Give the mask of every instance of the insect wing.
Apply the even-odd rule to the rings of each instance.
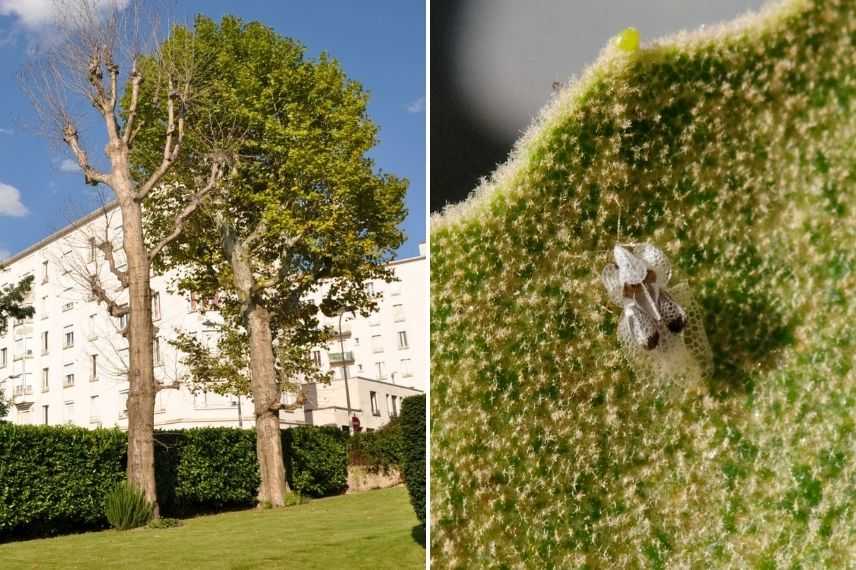
[[[646,265],[656,273],[656,280],[655,282],[658,287],[665,287],[668,283],[671,277],[671,265],[665,254],[657,247],[647,243],[643,243],[634,247],[633,252],[634,256],[644,261]]]
[[[670,332],[677,334],[682,332],[686,328],[688,319],[686,311],[676,302],[668,292],[661,290],[659,296],[658,303],[659,311],[662,316],[662,318]]]
[[[647,274],[648,269],[645,262],[635,256],[628,250],[622,246],[616,245],[613,251],[615,261],[619,271],[619,278],[622,284],[639,284],[643,282]]]
[[[619,306],[623,306],[622,298],[623,296],[623,285],[620,280],[618,266],[613,263],[609,263],[604,269],[602,273],[602,281],[610,299],[612,301]]]
[[[636,304],[628,304],[625,308],[619,326],[619,337],[622,343],[633,348],[643,348],[647,350],[652,350],[658,346],[660,336],[655,322],[651,317]]]

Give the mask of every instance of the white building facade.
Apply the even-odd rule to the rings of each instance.
[[[93,245],[106,236],[114,245],[113,253],[120,268],[124,265],[120,210],[113,207],[90,214],[6,260],[0,276],[0,285],[13,285],[29,275],[35,279],[27,302],[35,308],[34,317],[20,321],[10,319],[5,334],[0,335],[0,395],[12,404],[5,420],[20,424],[69,424],[86,427],[128,427],[126,414],[128,345],[121,332],[126,322],[109,316],[106,308],[91,296],[85,277],[97,273],[107,288],[119,289],[102,252]],[[366,430],[378,428],[399,412],[401,399],[422,392],[427,386],[428,349],[427,328],[428,269],[425,255],[392,262],[390,267],[399,281],[366,283],[378,296],[378,310],[367,318],[346,313],[342,318],[342,331],[329,346],[315,348],[311,354],[322,370],[332,370],[335,378],[330,384],[304,385],[305,407],[281,413],[282,427],[305,424],[349,426],[348,408]],[[155,408],[155,429],[176,429],[206,426],[252,427],[254,422],[252,401],[248,398],[202,393],[193,394],[181,383],[184,372],[181,356],[169,342],[180,331],[201,334],[217,334],[210,325],[218,316],[174,291],[171,274],[152,278],[153,318],[158,333],[155,342],[155,378],[162,384],[179,386],[158,391]],[[322,323],[339,327],[339,320],[321,316]],[[127,302],[127,292],[117,294],[117,302]],[[294,400],[294,394],[283,394],[284,401]]]

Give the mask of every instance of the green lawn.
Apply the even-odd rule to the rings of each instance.
[[[414,529],[418,524],[404,486],[316,500],[304,505],[278,510],[247,510],[184,520],[182,527],[167,529],[141,529],[122,532],[113,530],[0,545],[0,568],[7,570],[13,568],[159,568],[223,568],[238,569],[261,568],[289,568],[333,570],[341,568],[423,568],[425,552]]]

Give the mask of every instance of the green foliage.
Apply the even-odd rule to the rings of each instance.
[[[399,417],[394,417],[384,426],[377,431],[355,433],[348,440],[349,465],[366,466],[370,472],[388,474],[391,469],[401,469],[402,456],[404,448],[401,433],[401,423]]]
[[[162,48],[168,60],[186,61],[189,51],[200,64],[192,104],[185,110],[187,129],[180,158],[168,181],[197,188],[215,158],[227,161],[230,174],[188,223],[180,241],[174,242],[156,261],[156,270],[180,268],[179,289],[216,302],[226,321],[215,351],[183,337],[193,384],[222,393],[246,393],[246,376],[239,373],[247,367],[245,309],[251,303],[265,308],[270,314],[279,385],[284,391],[295,377],[325,380],[310,357],[310,348],[325,343],[330,333],[319,326],[318,309],[309,295],[326,283],[325,296],[355,310],[367,310],[375,304],[362,285],[365,280],[392,276],[385,267],[404,238],[399,226],[406,213],[404,203],[407,181],[379,171],[367,154],[377,143],[377,128],[367,115],[368,95],[358,83],[347,78],[339,63],[322,53],[315,61],[305,57],[303,46],[261,24],[226,16],[220,23],[199,16],[192,30],[175,26]],[[138,111],[145,122],[138,135],[132,157],[139,178],[161,163],[164,110],[143,104]],[[174,213],[186,207],[188,197],[167,183],[150,194],[145,206],[147,237],[155,242],[172,230]],[[235,257],[225,252],[231,245],[252,268],[251,285],[236,283]],[[153,93],[164,86],[153,81],[142,84],[141,101],[154,100]],[[141,62],[144,75],[156,77],[158,62],[152,59]]]
[[[126,434],[118,430],[90,430],[72,427],[21,426],[9,423],[0,423],[0,526],[0,537],[12,534],[41,535],[104,526],[104,498],[114,486],[125,478]]]
[[[836,0],[790,0],[763,15],[729,27],[662,41],[628,55],[610,49],[582,79],[557,96],[505,165],[466,202],[432,221],[431,290],[432,404],[432,554],[437,568],[477,566],[484,559],[505,567],[843,567],[854,553],[856,441],[852,412],[856,397],[856,300],[856,145],[856,65],[852,52],[856,3]],[[610,307],[599,277],[615,241],[653,242],[673,261],[675,283],[687,282],[703,310],[715,364],[711,378],[662,379],[641,374],[622,355],[615,332],[619,314]]]
[[[8,328],[8,319],[12,318],[17,319],[22,319],[32,317],[34,313],[34,309],[31,304],[26,304],[26,300],[30,292],[34,277],[32,275],[23,279],[18,283],[14,285],[8,285],[0,289],[0,334],[5,334]]]
[[[7,416],[9,409],[9,403],[4,398],[2,394],[0,394],[0,422]]]
[[[424,394],[405,398],[402,404],[401,417],[401,432],[402,450],[401,455],[403,475],[409,492],[412,504],[417,516],[424,525],[426,521],[426,432],[427,408],[426,396]]]
[[[294,492],[310,497],[320,497],[337,494],[344,492],[347,486],[347,451],[346,434],[334,426],[315,427],[307,426],[291,428],[283,431],[283,451],[285,458],[286,475],[289,487]]]
[[[127,481],[120,481],[105,499],[105,516],[112,527],[118,530],[128,530],[146,525],[153,516],[153,506],[146,498],[142,490],[132,485]]]
[[[41,536],[104,527],[107,523],[105,516],[105,498],[126,476],[127,435],[119,429],[88,430],[74,427],[28,426],[0,422],[0,539],[11,536]],[[156,432],[156,476],[159,506],[163,515],[182,515],[255,504],[259,479],[255,450],[255,431],[226,428],[200,428],[173,432]],[[307,427],[295,438],[287,436],[289,430],[284,430],[283,437],[290,440],[289,450],[297,459],[291,463],[290,471],[296,483],[291,488],[298,493],[319,496],[341,492],[347,481],[345,440],[335,429]]]

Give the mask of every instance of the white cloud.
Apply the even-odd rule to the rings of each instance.
[[[37,28],[53,22],[57,12],[63,8],[63,3],[55,0],[0,0],[0,15],[15,16],[20,20],[22,24],[30,28]],[[99,9],[111,8],[115,6],[121,9],[126,7],[129,0],[90,0],[92,4]]]
[[[408,104],[406,108],[407,112],[412,113],[422,113],[425,109],[425,98],[424,96],[415,100]]]
[[[0,215],[16,217],[21,217],[26,216],[29,212],[21,201],[18,189],[10,185],[0,182]]]
[[[72,173],[81,171],[79,164],[71,159],[66,158],[61,161],[59,165],[59,170],[63,172],[72,172]]]
[[[0,134],[9,135],[13,135],[15,130],[3,128],[0,128]]]

